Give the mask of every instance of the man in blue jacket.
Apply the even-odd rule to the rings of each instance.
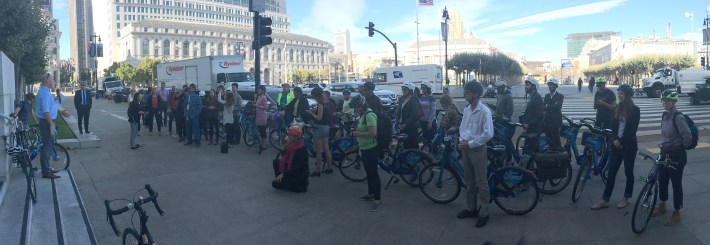
[[[201,139],[200,130],[200,114],[202,110],[202,103],[201,99],[197,93],[195,93],[196,89],[196,84],[190,84],[189,89],[189,94],[184,100],[184,108],[186,119],[187,141],[186,145],[192,145],[194,140],[195,147],[200,147],[200,137]]]

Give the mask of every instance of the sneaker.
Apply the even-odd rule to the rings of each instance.
[[[477,218],[478,216],[478,210],[472,211],[474,212],[467,210],[469,209],[464,209],[457,214],[457,218],[461,219],[468,218]]]
[[[679,210],[674,210],[672,216],[665,222],[665,226],[670,226],[678,223],[682,220],[681,219],[680,215]]]
[[[665,204],[659,204],[654,210],[652,216],[653,217],[655,217],[663,215],[667,213],[666,207]]]
[[[625,199],[622,199],[622,201],[618,203],[616,207],[619,209],[625,208],[625,207],[629,205],[630,202],[629,201],[627,198],[623,198]]]
[[[595,204],[590,207],[593,210],[597,210],[607,208],[609,207],[608,203],[604,201],[601,201]]]
[[[489,219],[489,215],[486,216],[480,217],[479,217],[475,225],[476,228],[480,228],[484,227],[487,223]]]
[[[374,194],[370,194],[363,196],[359,198],[360,200],[365,201],[373,201],[374,199]]]
[[[369,210],[371,212],[376,212],[380,210],[381,206],[381,201],[379,200],[375,200],[372,204]]]

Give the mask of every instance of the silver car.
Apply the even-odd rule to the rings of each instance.
[[[337,102],[335,103],[340,103],[343,99],[342,91],[346,89],[351,90],[351,96],[358,95],[360,87],[365,83],[361,82],[343,82],[341,83],[334,83],[328,84],[324,90],[326,91],[330,91],[332,100],[333,99]],[[376,88],[374,94],[379,97],[384,107],[390,107],[396,105],[397,95],[393,91],[387,90],[380,90]]]

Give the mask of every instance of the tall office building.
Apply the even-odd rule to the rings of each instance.
[[[342,65],[345,71],[349,72],[353,72],[353,67],[352,54],[350,42],[350,35],[349,30],[346,30],[342,32],[335,33],[335,44],[333,53],[331,59],[335,60]]]
[[[567,42],[567,58],[575,58],[581,54],[583,49],[588,41],[592,39],[603,41],[612,41],[621,39],[621,33],[619,32],[606,31],[606,32],[575,33],[571,34],[568,34],[566,38]]]
[[[48,73],[52,74],[52,75],[57,83],[56,87],[59,88],[63,86],[66,81],[61,81],[60,70],[59,45],[59,41],[61,36],[61,32],[59,30],[59,24],[58,20],[53,17],[52,0],[42,0],[34,2],[39,2],[42,8],[45,18],[49,21],[50,25],[50,31],[48,36],[45,41],[46,45],[46,52],[48,61],[46,69]]]
[[[90,78],[89,74],[90,70],[89,69],[93,62],[88,55],[88,47],[90,36],[94,33],[93,29],[92,0],[68,0],[69,5],[70,43],[70,55],[75,65],[76,69],[74,76],[74,81],[88,81]]]
[[[463,22],[459,11],[451,11],[449,17],[450,15],[449,24],[449,39],[463,39],[464,35],[464,31]]]

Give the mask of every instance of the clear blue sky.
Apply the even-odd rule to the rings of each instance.
[[[434,0],[434,6],[419,6],[420,35],[421,39],[438,39],[442,8],[446,6],[451,11],[459,11],[464,22],[464,27],[503,51],[517,53],[531,60],[548,60],[557,62],[566,55],[566,35],[570,33],[604,31],[620,31],[624,39],[641,36],[651,36],[654,31],[660,36],[665,35],[670,22],[672,36],[699,39],[709,0],[664,1],[660,0],[609,0],[605,1],[577,0],[541,0],[537,1],[521,0],[498,1],[492,0]],[[392,48],[383,37],[377,36],[370,38],[364,28],[370,20],[374,22],[376,28],[386,34],[402,48],[414,43],[416,36],[416,0],[296,0],[287,2],[287,10],[292,22],[292,32],[311,36],[333,43],[333,33],[349,28],[351,35],[351,43],[354,53],[365,53]],[[54,15],[60,22],[60,29],[63,33],[61,43],[61,59],[69,58],[69,38],[67,13],[67,0],[54,0]],[[691,23],[684,12],[693,12],[695,35],[690,35]],[[94,8],[105,8],[106,0],[93,0]],[[95,18],[105,17],[104,14],[94,13]],[[107,20],[94,20],[103,23]]]

